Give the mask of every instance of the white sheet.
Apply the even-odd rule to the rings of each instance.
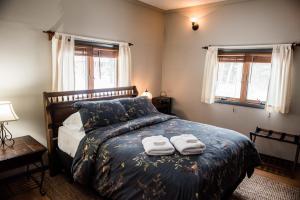
[[[59,149],[74,158],[75,155],[78,147],[81,140],[85,135],[85,133],[84,131],[80,131],[72,130],[64,126],[60,126],[58,132],[58,145]]]

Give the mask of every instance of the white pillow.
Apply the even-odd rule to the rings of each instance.
[[[81,113],[77,112],[71,115],[63,122],[63,126],[64,126],[71,130],[82,131],[83,129],[83,125],[80,114]]]

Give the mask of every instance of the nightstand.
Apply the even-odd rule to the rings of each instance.
[[[37,184],[40,190],[41,195],[45,195],[46,194],[43,190],[43,184],[45,172],[45,170],[42,157],[43,155],[47,150],[47,149],[33,138],[30,136],[22,136],[24,137],[20,137],[14,138],[15,143],[13,147],[12,148],[8,148],[5,150],[0,149],[0,171],[1,173],[8,170],[24,166],[28,166],[26,172],[27,176],[33,179]],[[31,174],[29,170],[29,165],[35,165],[41,172],[41,177],[40,181],[36,180]],[[40,165],[39,167],[37,164],[38,162]]]
[[[173,114],[171,113],[172,105],[172,98],[170,97],[165,97],[159,96],[161,97],[156,97],[152,98],[152,102],[153,104],[159,112],[161,112],[165,114]]]

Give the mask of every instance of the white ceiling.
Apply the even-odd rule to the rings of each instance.
[[[144,3],[148,4],[161,9],[164,10],[169,10],[182,8],[194,6],[201,5],[205,4],[218,2],[222,1],[226,1],[224,0],[138,0]]]

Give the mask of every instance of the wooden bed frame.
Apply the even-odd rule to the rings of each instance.
[[[80,101],[87,101],[106,100],[120,98],[133,97],[137,97],[138,93],[136,86],[131,86],[127,87],[123,87],[103,89],[87,90],[74,91],[58,92],[43,92],[44,104],[45,121],[46,129],[46,135],[48,151],[49,165],[50,175],[53,176],[61,171],[61,167],[58,156],[57,152],[58,146],[58,129],[66,118],[77,111],[73,106],[74,103]]]

